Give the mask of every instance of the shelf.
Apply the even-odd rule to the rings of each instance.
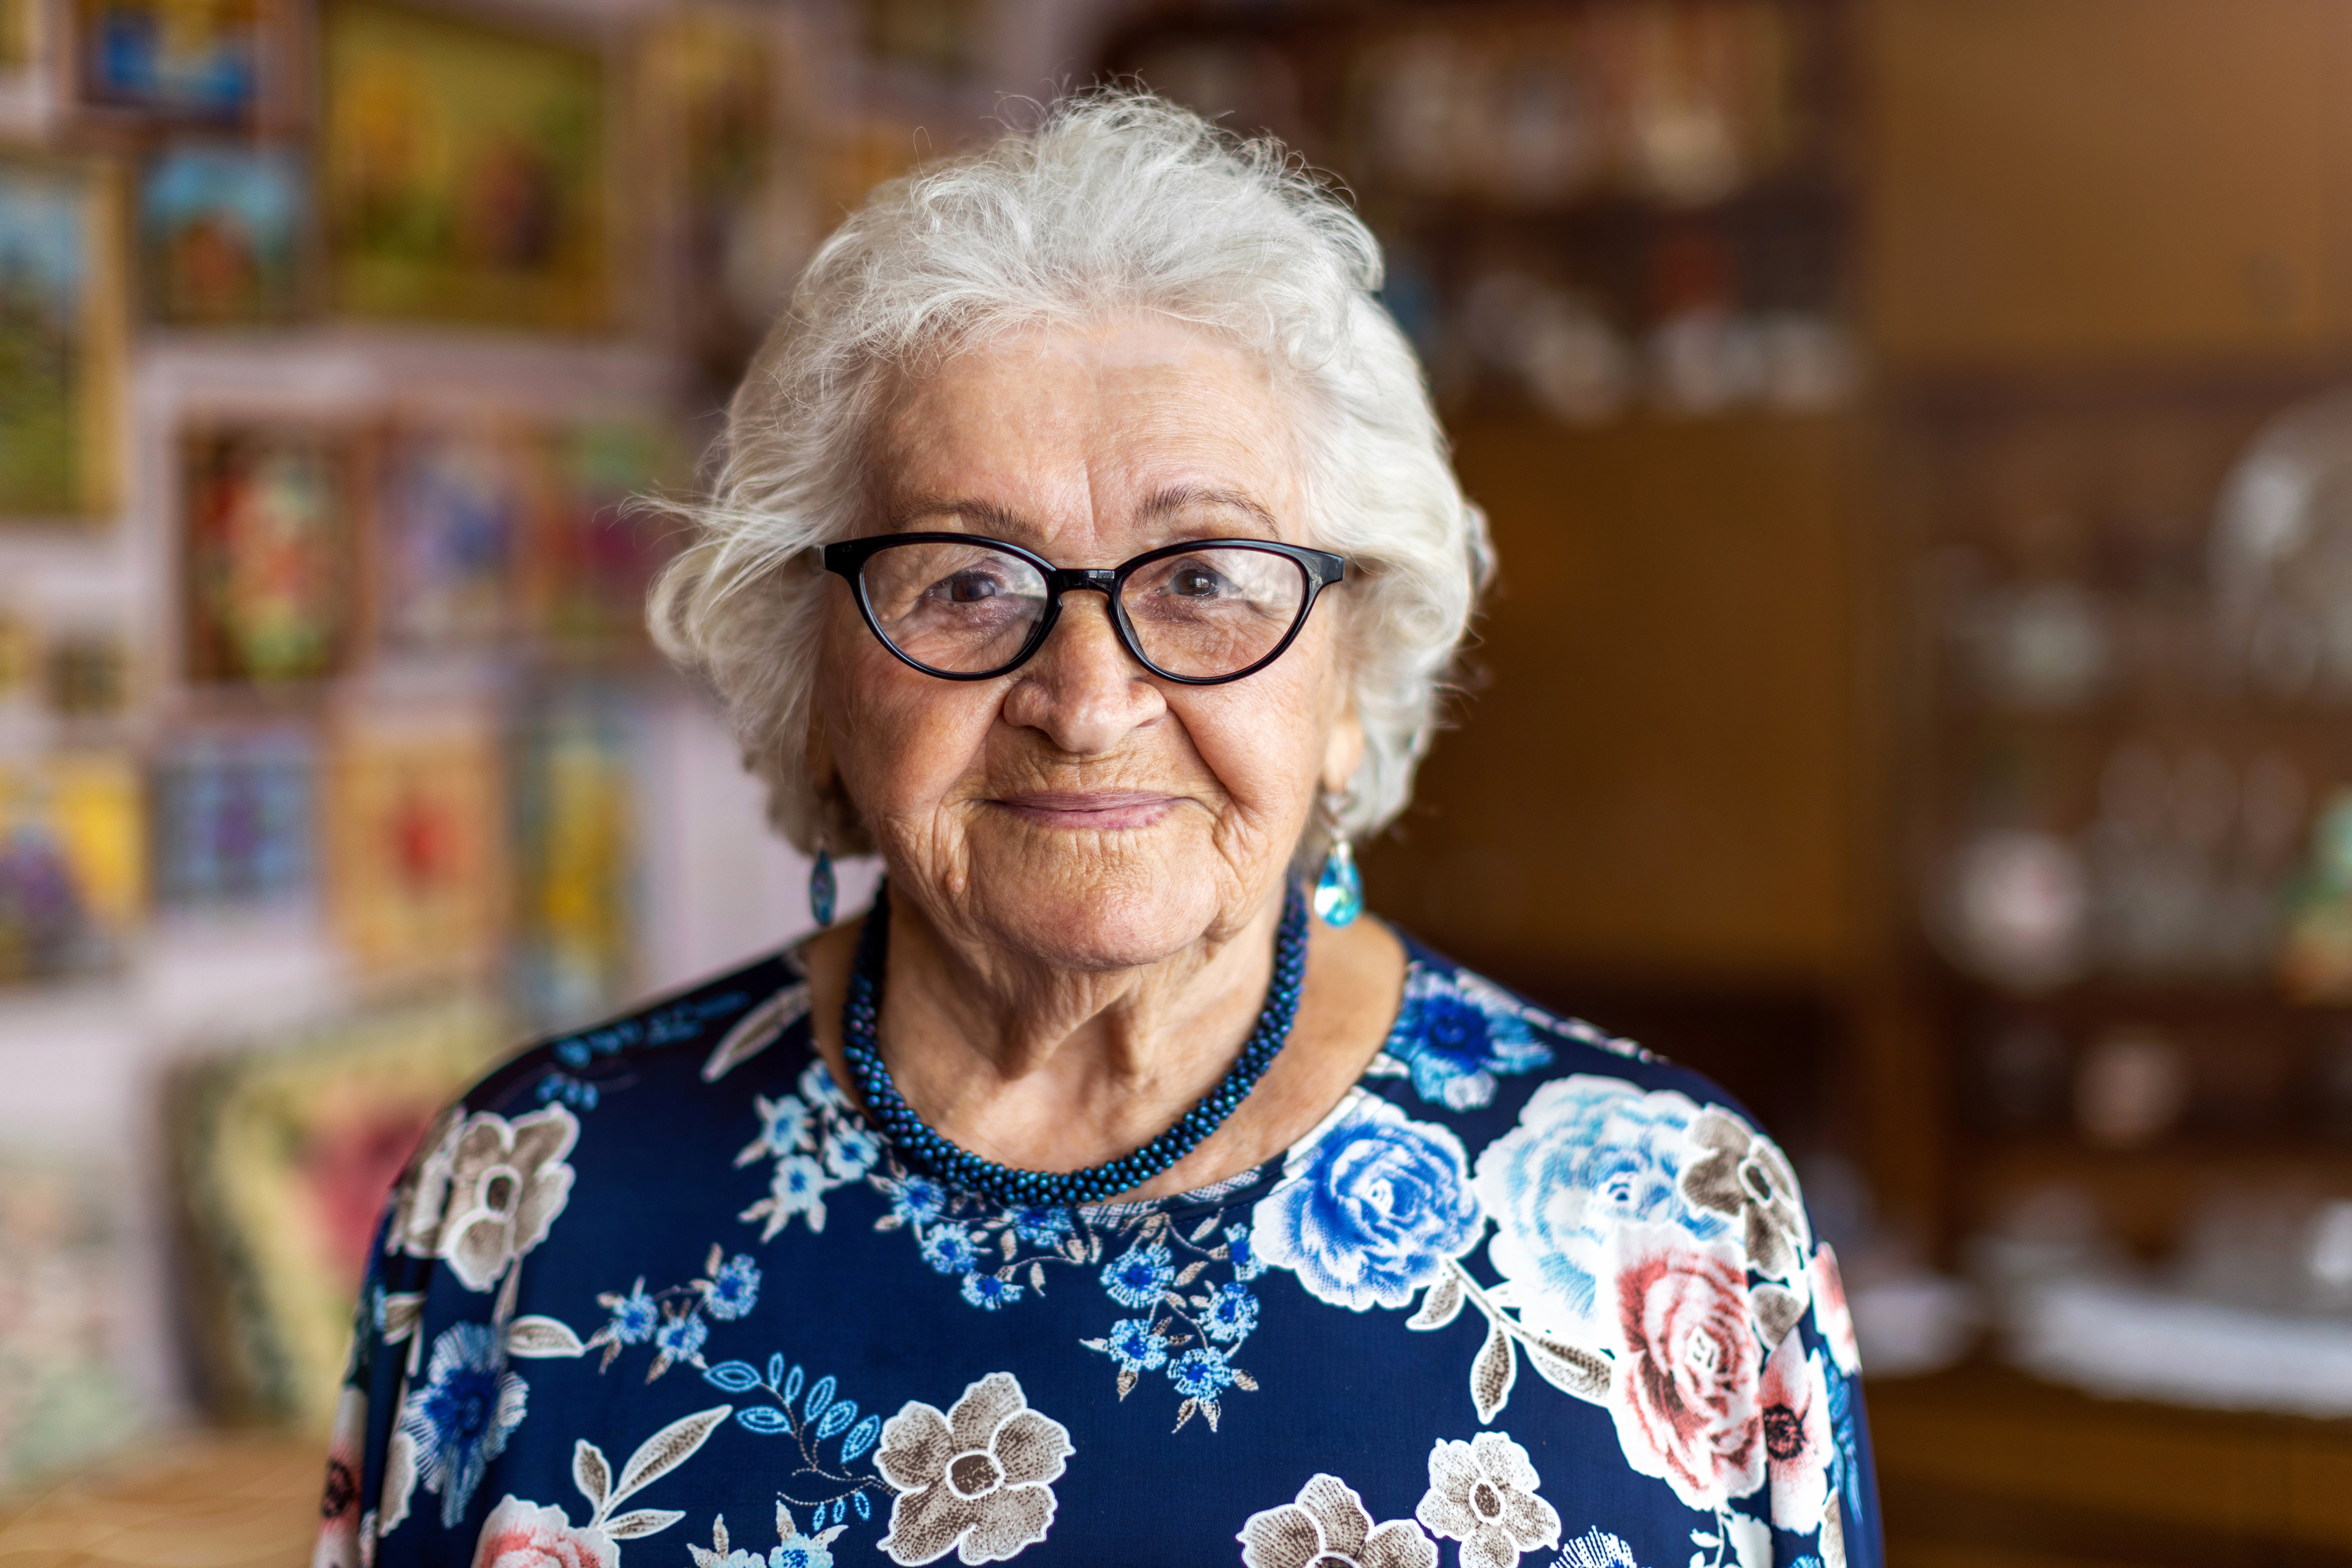
[[[1923,1379],[1865,1384],[1891,1561],[1926,1568],[2109,1568],[2123,1562],[2147,1568],[2253,1562],[2333,1562],[2352,1552],[2352,1423],[2196,1411],[2095,1397],[2055,1387],[1999,1366],[1977,1364]]]

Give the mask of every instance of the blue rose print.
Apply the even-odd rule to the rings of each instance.
[[[950,1222],[940,1225],[924,1239],[921,1247],[922,1255],[932,1269],[941,1273],[961,1274],[971,1271],[978,1262],[978,1252],[973,1238],[963,1225]]]
[[[1117,1303],[1135,1310],[1157,1305],[1176,1274],[1168,1247],[1155,1242],[1132,1246],[1103,1269],[1100,1281],[1107,1292]]]
[[[440,1517],[444,1528],[455,1528],[464,1515],[491,1461],[503,1452],[509,1435],[524,1417],[528,1391],[523,1380],[508,1369],[501,1333],[488,1324],[460,1322],[435,1340],[424,1386],[410,1393],[398,1421],[415,1446],[418,1480],[441,1498]]]
[[[1016,1303],[1024,1294],[1023,1287],[992,1273],[974,1272],[965,1276],[961,1292],[967,1303],[993,1312]]]
[[[705,1303],[712,1318],[730,1322],[747,1315],[756,1304],[761,1272],[748,1255],[738,1254],[716,1270],[705,1287]]]
[[[1390,1102],[1362,1094],[1324,1135],[1288,1156],[1282,1182],[1255,1207],[1252,1229],[1255,1255],[1267,1265],[1292,1270],[1312,1297],[1355,1311],[1401,1308],[1477,1241],[1485,1222],[1460,1139],[1443,1126],[1412,1121]]]
[[[1187,1352],[1177,1359],[1170,1370],[1170,1377],[1177,1391],[1189,1399],[1212,1400],[1236,1380],[1224,1353],[1211,1348],[1203,1347]]]
[[[1157,1369],[1167,1361],[1167,1342],[1152,1333],[1150,1319],[1135,1318],[1116,1322],[1107,1339],[1107,1351],[1124,1367],[1138,1371]]]
[[[1458,1112],[1483,1108],[1494,1099],[1497,1075],[1523,1074],[1550,1065],[1553,1050],[1537,1037],[1518,1005],[1506,994],[1472,976],[1417,967],[1410,974],[1386,1057],[1409,1076],[1423,1101]]]
[[[1259,1313],[1259,1302],[1244,1284],[1228,1283],[1219,1288],[1212,1298],[1202,1322],[1202,1327],[1209,1337],[1221,1343],[1231,1343],[1245,1338],[1255,1327]]]
[[[1584,1343],[1607,1330],[1596,1313],[1599,1281],[1610,1272],[1609,1251],[1618,1228],[1634,1223],[1670,1223],[1700,1241],[1724,1235],[1727,1221],[1688,1204],[1679,1191],[1685,1164],[1698,1153],[1685,1134],[1701,1112],[1689,1098],[1675,1091],[1644,1092],[1622,1079],[1580,1074],[1542,1084],[1521,1111],[1518,1125],[1486,1148],[1477,1160],[1476,1192],[1497,1226],[1488,1254],[1496,1268],[1517,1290],[1521,1319],[1530,1326]]]

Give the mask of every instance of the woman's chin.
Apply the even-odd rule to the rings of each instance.
[[[1005,858],[990,866],[991,856],[975,864],[970,884],[956,906],[957,923],[981,928],[972,934],[1051,965],[1092,971],[1116,970],[1161,962],[1197,944],[1223,925],[1224,914],[1207,878],[1176,874],[1180,867],[1199,865],[1198,860],[1045,853]]]

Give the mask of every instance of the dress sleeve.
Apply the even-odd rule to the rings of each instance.
[[[425,1212],[438,1214],[439,1205],[426,1190],[436,1179],[446,1185],[446,1152],[464,1119],[464,1106],[453,1106],[429,1130],[394,1187],[380,1222],[356,1304],[352,1347],[330,1437],[319,1531],[311,1568],[374,1568],[376,1541],[384,1527],[379,1505],[389,1497],[404,1508],[415,1479],[414,1445],[394,1441],[409,1384],[417,1370],[425,1301],[432,1281],[436,1236],[415,1234]]]

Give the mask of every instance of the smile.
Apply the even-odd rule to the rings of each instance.
[[[1157,824],[1178,802],[1178,797],[1158,793],[1136,792],[1071,792],[1040,791],[1005,797],[992,802],[1034,825],[1050,829],[1108,831],[1146,828]]]

